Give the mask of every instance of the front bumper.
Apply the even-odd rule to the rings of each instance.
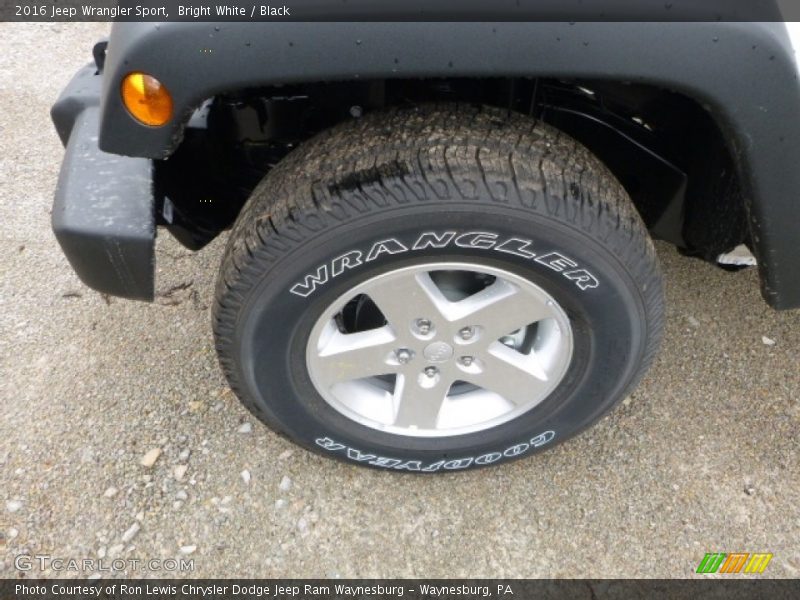
[[[97,74],[94,64],[82,68],[64,90],[51,111],[51,116],[66,151],[59,177],[52,214],[52,226],[57,239],[75,272],[87,286],[106,294],[134,299],[152,301],[154,292],[154,260],[155,222],[152,162],[148,159],[127,157],[105,153],[98,148],[98,125],[102,74]]]

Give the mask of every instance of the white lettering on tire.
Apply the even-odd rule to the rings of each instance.
[[[395,254],[408,251],[408,248],[396,239],[391,238],[373,244],[366,258],[366,262],[371,262],[383,254]]]
[[[297,283],[291,288],[291,292],[302,297],[306,297],[315,291],[318,286],[325,284],[328,280],[328,265],[321,265],[317,270],[315,274],[310,274],[306,275],[302,283]]]
[[[550,251],[537,254],[534,250],[535,246],[533,240],[516,237],[502,238],[496,233],[481,231],[469,231],[460,233],[455,231],[429,231],[421,233],[413,244],[407,245],[392,237],[376,242],[369,248],[351,250],[318,267],[313,273],[307,274],[290,288],[290,292],[301,297],[308,297],[331,280],[348,271],[375,260],[382,256],[413,252],[430,248],[441,249],[454,246],[466,249],[499,252],[512,255],[532,261],[560,274],[572,282],[582,291],[599,287],[599,281],[591,272],[560,252]]]
[[[424,233],[420,236],[412,247],[413,250],[423,250],[430,247],[439,249],[447,246],[452,241],[456,234],[454,231],[449,231],[439,234],[432,232],[428,232]]]
[[[332,277],[336,277],[345,271],[356,267],[362,265],[362,252],[358,250],[353,250],[336,258],[331,261],[331,269]]]
[[[424,466],[421,460],[406,460],[363,452],[358,449],[337,442],[329,437],[316,438],[315,443],[322,448],[331,452],[343,452],[344,456],[353,461],[387,469],[426,472],[435,472],[442,469],[449,470],[457,470],[464,469],[472,465],[488,465],[498,461],[504,457],[509,458],[516,457],[528,452],[532,449],[540,447],[552,441],[556,435],[554,431],[548,430],[530,439],[510,446],[501,452],[491,452],[477,456],[464,457],[453,459],[444,459]]]

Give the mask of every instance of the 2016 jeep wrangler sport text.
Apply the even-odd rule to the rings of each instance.
[[[548,448],[591,425],[634,388],[656,353],[664,316],[663,285],[650,236],[671,242],[683,253],[733,268],[758,263],[764,299],[777,310],[800,306],[800,263],[796,239],[800,217],[800,94],[791,31],[784,23],[401,22],[169,23],[115,23],[109,40],[95,46],[95,62],[78,72],[51,111],[66,152],[53,209],[53,228],[74,269],[87,285],[107,294],[152,301],[156,226],[162,226],[190,249],[200,249],[222,231],[231,228],[216,287],[212,322],[220,363],[235,394],[261,421],[307,448],[338,459],[399,471],[440,472],[498,464]]]

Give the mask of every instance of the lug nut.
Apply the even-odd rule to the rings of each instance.
[[[469,340],[473,337],[475,332],[473,327],[463,327],[459,332],[460,337],[464,340]]]
[[[416,327],[418,331],[422,335],[427,335],[431,332],[432,325],[431,321],[426,319],[418,319],[416,322]]]
[[[412,353],[407,349],[400,349],[395,352],[396,358],[400,364],[406,364],[410,361],[412,357]]]
[[[459,359],[460,364],[465,367],[469,367],[473,363],[474,359],[472,356],[464,356]]]
[[[435,367],[431,366],[424,368],[424,372],[426,376],[430,378],[434,378],[438,373],[438,369]]]

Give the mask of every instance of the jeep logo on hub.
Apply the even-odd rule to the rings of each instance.
[[[438,341],[430,344],[424,349],[423,354],[426,359],[432,362],[441,363],[447,362],[453,356],[454,352],[453,348],[446,342]]]

